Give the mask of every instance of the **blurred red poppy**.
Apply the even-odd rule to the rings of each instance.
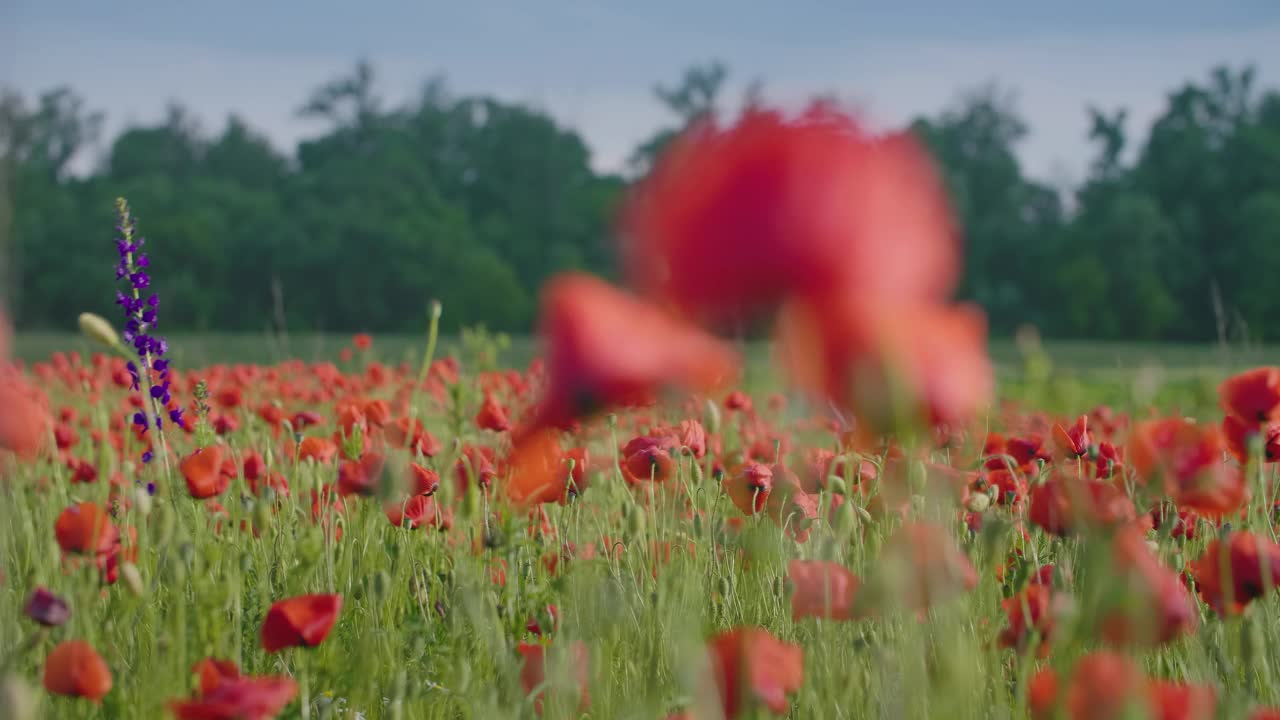
[[[1143,531],[1136,526],[1119,532],[1113,541],[1115,569],[1120,576],[1117,591],[1110,594],[1112,598],[1119,596],[1123,601],[1123,605],[1107,612],[1101,619],[1101,631],[1105,640],[1116,645],[1140,645],[1153,646],[1172,641],[1181,635],[1194,633],[1198,625],[1199,610],[1179,575],[1162,564],[1146,543]]]
[[[672,143],[649,176],[635,188],[622,217],[623,256],[633,281],[650,294],[672,302],[699,319],[726,326],[770,311],[786,298],[799,294],[825,295],[850,288],[890,302],[944,298],[951,293],[958,278],[959,245],[941,183],[926,152],[906,133],[873,138],[853,119],[827,105],[815,104],[797,119],[765,108],[750,108],[731,126],[722,128],[709,121],[697,124]]]
[[[651,434],[636,437],[629,441],[621,450],[621,467],[624,478],[631,484],[636,485],[652,482],[662,484],[669,480],[677,470],[676,456],[679,450],[677,439],[668,434]]]
[[[1227,414],[1255,427],[1274,421],[1280,420],[1280,367],[1260,367],[1243,372],[1226,379],[1219,386],[1218,392],[1222,408]]]
[[[791,560],[788,567],[788,581],[791,587],[791,604],[793,620],[811,617],[839,620],[854,619],[853,602],[861,581],[849,570],[838,563],[822,561]]]
[[[286,677],[237,677],[223,677],[214,687],[204,688],[194,699],[170,701],[169,708],[179,720],[270,720],[277,717],[297,695],[298,687],[295,681]]]
[[[1204,516],[1221,517],[1247,504],[1250,492],[1241,467],[1223,460],[1228,446],[1219,426],[1197,424],[1179,417],[1138,423],[1132,430],[1128,448],[1129,463],[1143,482],[1161,481],[1167,494],[1179,508],[1193,510]]]
[[[344,496],[353,494],[367,496],[373,495],[377,490],[377,486],[386,463],[386,457],[381,453],[370,451],[365,451],[358,460],[347,460],[342,462],[339,467],[338,478],[338,486],[340,494]]]
[[[297,449],[298,460],[312,460],[319,464],[327,464],[333,460],[338,451],[337,445],[333,442],[326,438],[313,436],[303,438]]]
[[[1136,512],[1133,503],[1121,488],[1110,482],[1079,477],[1069,472],[1057,471],[1041,484],[1032,489],[1028,516],[1031,521],[1050,534],[1066,536],[1088,527],[1114,527],[1135,520]]]
[[[546,673],[549,647],[541,643],[521,643],[516,647],[523,660],[520,676],[521,684],[526,695],[537,691],[534,701],[536,712],[542,714],[544,697],[548,680]],[[590,697],[587,688],[590,678],[589,654],[586,645],[581,642],[574,642],[568,646],[565,661],[569,663],[568,670],[570,685],[559,689],[576,694],[578,698],[577,707],[580,711],[585,710],[590,704]],[[552,650],[552,660],[556,655]]]
[[[1252,532],[1239,531],[1231,533],[1226,539],[1214,539],[1198,559],[1190,563],[1188,568],[1202,598],[1220,614],[1238,614],[1252,601],[1280,583],[1280,545]]]
[[[787,713],[789,706],[788,695],[798,692],[803,682],[803,652],[800,647],[779,640],[765,630],[757,628],[742,628],[719,634],[708,641],[713,676],[720,693],[722,707],[726,720],[734,720],[745,715],[752,707],[759,705],[777,714]]]
[[[994,386],[994,374],[987,352],[986,317],[975,307],[893,303],[871,303],[852,296],[812,304],[792,303],[784,311],[778,345],[784,363],[801,387],[850,409],[873,431],[889,431],[905,422],[923,422],[934,425],[963,426],[989,402]]]
[[[771,468],[761,463],[749,462],[733,472],[726,473],[722,481],[722,489],[738,509],[746,515],[754,515],[763,511],[767,505],[773,486],[773,474]]]
[[[43,685],[51,694],[85,698],[98,703],[112,689],[112,675],[104,660],[90,644],[82,640],[69,640],[56,645],[46,657],[43,674]]]
[[[1086,655],[1077,662],[1064,688],[1053,669],[1042,670],[1031,680],[1029,697],[1032,714],[1037,720],[1058,717],[1061,709],[1070,720],[1120,720],[1134,715],[1185,720],[1208,720],[1214,717],[1217,703],[1216,692],[1212,686],[1177,684],[1159,680],[1148,680],[1133,659],[1111,652],[1100,651]]]
[[[547,345],[546,388],[533,422],[524,432],[550,426],[568,429],[574,420],[611,408],[649,403],[656,392],[672,385],[705,391],[730,380],[736,374],[737,356],[728,346],[665,315],[662,311],[626,294],[589,275],[565,274],[552,279],[543,289],[540,331]]]
[[[9,368],[4,358],[0,358],[0,407],[5,409],[0,414],[0,450],[10,450],[22,459],[32,459],[46,446],[52,421],[39,392],[30,386],[15,369]]]
[[[1088,415],[1081,415],[1072,425],[1065,427],[1060,424],[1055,425],[1053,433],[1054,441],[1060,450],[1069,458],[1078,458],[1089,452],[1092,439],[1088,430]]]
[[[497,432],[504,432],[510,429],[511,425],[506,410],[490,392],[485,392],[481,407],[474,419],[476,425],[479,429]]]
[[[1052,611],[1052,601],[1055,593],[1048,584],[1031,583],[1022,592],[1001,602],[1002,607],[1008,618],[1007,625],[998,638],[1000,647],[1013,649],[1019,653],[1025,650],[1036,633],[1039,637],[1038,657],[1047,657],[1051,646],[1052,632],[1055,626],[1055,617]]]
[[[55,522],[55,536],[60,547],[65,553],[91,555],[111,552],[119,540],[119,533],[102,507],[93,502],[82,502],[64,509]]]
[[[370,335],[365,333],[357,333],[352,338],[352,345],[356,348],[362,351],[368,351],[372,346],[372,339]]]
[[[313,647],[319,645],[327,636],[335,624],[343,603],[342,595],[317,594],[300,596],[279,601],[272,605],[264,621],[261,631],[262,647],[269,653],[293,646]]]
[[[226,490],[230,482],[230,478],[221,472],[223,460],[223,452],[220,446],[214,445],[200,449],[197,449],[181,461],[179,468],[186,482],[187,488],[192,498],[205,499],[218,496]]]
[[[242,676],[238,666],[232,661],[208,657],[197,662],[192,668],[192,673],[198,677],[199,683],[199,693],[202,695],[209,692],[225,681],[238,679]]]

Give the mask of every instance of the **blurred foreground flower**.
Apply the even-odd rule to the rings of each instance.
[[[279,601],[272,605],[262,625],[261,636],[263,649],[270,653],[294,646],[313,647],[323,642],[335,624],[343,603],[342,595],[315,594],[295,597]]]
[[[46,658],[43,676],[44,687],[53,694],[85,698],[98,703],[112,689],[112,676],[105,662],[89,643],[81,640],[70,640],[57,645]]]
[[[708,121],[692,128],[675,141],[631,197],[623,219],[623,255],[629,276],[647,293],[670,302],[697,319],[723,326],[768,314],[785,300],[799,296],[820,298],[853,291],[888,302],[940,300],[952,293],[959,275],[959,245],[939,177],[923,148],[906,133],[874,138],[853,119],[818,103],[796,118],[788,118],[780,111],[750,108],[732,126],[722,127]]]
[[[567,428],[577,419],[619,407],[650,404],[658,392],[671,386],[694,390],[710,390],[735,378],[739,359],[729,347],[695,329],[671,318],[659,310],[589,275],[565,274],[552,279],[544,288],[540,332],[547,346],[546,389],[532,424],[521,431],[528,432],[544,427]]]

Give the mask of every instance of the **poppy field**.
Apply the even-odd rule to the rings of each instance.
[[[677,140],[618,213],[619,285],[578,271],[559,274],[542,289],[535,358],[506,368],[495,339],[477,332],[460,345],[439,339],[440,305],[427,301],[423,337],[410,359],[385,356],[377,335],[357,334],[331,357],[182,367],[161,332],[168,302],[153,293],[145,224],[123,199],[103,266],[116,262],[118,315],[78,318],[92,352],[56,352],[36,362],[12,361],[13,330],[0,322],[0,717],[219,720],[425,718],[1280,718],[1280,626],[1276,596],[1280,367],[1227,368],[1171,379],[1140,372],[1068,375],[1058,371],[1030,332],[1019,338],[1015,368],[996,374],[981,307],[955,301],[961,245],[934,165],[908,134],[874,135],[828,107],[795,115],[755,108],[728,125],[700,124]]]

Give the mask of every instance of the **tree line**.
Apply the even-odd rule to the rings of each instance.
[[[307,95],[298,112],[325,121],[326,132],[284,154],[234,115],[214,134],[203,133],[189,112],[175,104],[157,125],[127,127],[109,142],[91,173],[72,173],[72,161],[101,140],[103,116],[63,87],[29,98],[9,90],[0,95],[0,156],[11,202],[8,262],[0,265],[7,303],[23,328],[63,328],[84,309],[109,314],[114,296],[112,200],[126,195],[140,217],[169,331],[239,330],[421,331],[429,298],[443,301],[448,328],[481,324],[493,329],[527,331],[535,315],[537,288],[551,273],[570,268],[612,273],[614,214],[630,182],[642,174],[670,137],[708,112],[734,112],[724,94],[726,70],[715,64],[691,68],[673,85],[656,87],[655,98],[671,111],[669,125],[638,146],[625,173],[594,172],[585,140],[538,109],[489,97],[454,94],[441,79],[433,79],[409,102],[389,108],[378,94],[374,70],[364,63]],[[1124,109],[1087,108],[1094,155],[1086,180],[1077,188],[1055,188],[1024,175],[1015,150],[1029,130],[1008,95],[991,86],[971,92],[942,113],[911,124],[940,164],[965,233],[965,274],[960,293],[986,307],[996,336],[1030,323],[1052,337],[1194,341],[1280,338],[1280,295],[1270,285],[1280,274],[1280,92],[1259,88],[1253,68],[1219,68],[1170,92],[1162,112],[1140,138],[1132,136]]]

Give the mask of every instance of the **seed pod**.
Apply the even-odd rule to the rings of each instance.
[[[78,320],[79,328],[82,334],[109,349],[116,349],[120,347],[120,340],[118,334],[108,321],[98,315],[91,313],[80,313]]]
[[[378,571],[372,578],[370,585],[370,593],[372,598],[376,603],[380,604],[389,594],[391,586],[391,579],[389,574],[385,571]]]

